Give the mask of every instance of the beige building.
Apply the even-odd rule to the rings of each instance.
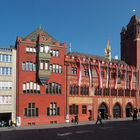
[[[16,50],[13,48],[0,48],[0,123],[6,122],[5,123],[6,126],[9,125],[10,120],[15,121],[16,117]]]

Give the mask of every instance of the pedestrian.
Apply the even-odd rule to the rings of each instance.
[[[78,115],[75,115],[75,123],[78,124]]]
[[[106,111],[105,115],[105,119],[108,120],[108,113]]]
[[[97,125],[98,121],[99,121],[102,126],[102,122],[101,113],[102,112],[98,111],[97,120],[95,124]]]
[[[133,112],[133,121],[137,121],[137,116],[138,112],[136,108],[135,108]]]

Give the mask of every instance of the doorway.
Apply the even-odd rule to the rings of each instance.
[[[102,103],[99,107],[98,110],[99,112],[100,110],[102,119],[107,119],[107,115],[105,115],[109,113],[108,112],[106,104]]]
[[[11,120],[12,113],[0,113],[0,122],[5,124],[3,125],[5,126],[9,126],[9,120]]]
[[[121,108],[119,104],[117,103],[116,103],[113,108],[113,118],[117,118],[115,119],[120,118],[121,118]]]
[[[129,102],[126,106],[126,110],[125,108],[126,112],[126,117],[131,117],[132,110],[132,106]]]

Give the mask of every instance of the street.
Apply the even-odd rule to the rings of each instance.
[[[140,120],[136,121],[138,122],[129,121],[131,120],[127,121],[123,121],[107,122],[103,122],[103,125],[97,125],[93,124],[83,125],[81,126],[77,125],[70,127],[54,128],[26,130],[10,130],[10,128],[6,131],[0,131],[0,140],[81,140],[106,140],[140,140]]]

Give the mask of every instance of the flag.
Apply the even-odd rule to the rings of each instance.
[[[129,88],[128,87],[127,83],[128,79],[128,69],[126,65],[125,72],[125,89]]]
[[[109,62],[107,65],[107,70],[106,71],[107,75],[106,84],[106,88],[110,87],[109,86],[109,79],[110,75],[109,66]]]
[[[81,61],[79,57],[78,58],[78,62],[77,66],[78,64],[77,69],[77,73],[78,77],[77,84],[79,87],[81,84],[82,72],[82,70]]]
[[[130,90],[134,89],[133,88],[133,70],[134,72],[133,67],[131,67],[131,73],[130,86]]]
[[[118,66],[116,64],[116,71],[115,84],[115,89],[117,89],[118,79]]]
[[[90,61],[89,63],[89,84],[90,88],[92,85],[92,71]]]
[[[101,69],[100,61],[98,59],[98,77],[99,83],[99,87],[102,88],[102,82]]]

